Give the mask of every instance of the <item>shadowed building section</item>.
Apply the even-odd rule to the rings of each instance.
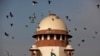
[[[31,56],[72,56],[72,54],[74,50],[71,46],[71,44],[69,47],[69,44],[68,39],[71,38],[72,38],[72,36],[68,34],[68,30],[67,27],[63,21],[64,20],[61,20],[59,16],[56,16],[56,14],[49,14],[49,16],[45,17],[39,24],[37,28],[36,32],[32,37],[36,39],[35,45],[34,43],[30,49],[29,49],[31,52]]]

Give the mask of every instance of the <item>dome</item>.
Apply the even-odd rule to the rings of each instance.
[[[57,14],[50,14],[50,15],[46,17],[40,22],[38,26],[37,31],[50,29],[53,29],[56,30],[54,29],[58,30],[62,30],[67,31],[67,28],[64,22],[57,16],[55,15]]]
[[[67,45],[66,48],[68,50],[74,50],[71,45]]]
[[[32,48],[30,49],[38,49],[36,45],[32,45]]]

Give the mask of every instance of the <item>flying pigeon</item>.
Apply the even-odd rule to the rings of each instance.
[[[82,29],[87,30],[87,28],[85,27]]]
[[[36,16],[34,12],[33,15],[28,18],[31,20],[31,23],[34,23],[34,18],[35,20]]]
[[[97,4],[97,8],[99,8],[100,6],[99,4]]]
[[[98,34],[98,32],[95,32],[95,34]]]
[[[86,40],[83,40],[85,39],[81,40],[83,42]]]
[[[74,28],[75,31],[77,31],[77,28]]]
[[[68,19],[68,16],[66,16],[66,19]]]
[[[49,6],[51,3],[51,1],[49,0],[48,1]]]
[[[39,2],[36,1],[32,1],[33,6]]]
[[[6,34],[4,35],[8,37],[9,35],[7,32],[3,33]]]
[[[11,11],[10,13],[10,17],[13,17],[13,15]]]
[[[12,28],[13,24],[13,23],[11,23],[10,25]]]
[[[71,32],[71,30],[68,30],[68,32]]]
[[[9,16],[7,14],[6,16],[7,20]]]
[[[25,25],[25,27],[28,27],[28,25]]]
[[[34,18],[35,20],[36,16],[35,13],[33,13],[32,18]]]
[[[32,17],[31,23],[34,23],[34,19]]]
[[[70,21],[71,21],[71,19],[67,19]]]
[[[31,20],[31,16],[29,16],[30,21]]]

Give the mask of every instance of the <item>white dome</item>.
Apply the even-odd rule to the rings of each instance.
[[[38,26],[37,31],[43,30],[47,30],[49,28],[58,30],[62,30],[67,31],[67,28],[65,24],[59,17],[54,14],[50,14],[50,15],[43,19]]]
[[[71,45],[67,45],[66,48],[66,49],[70,50],[74,50],[73,49]]]
[[[32,45],[32,48],[30,49],[38,49],[36,45]]]

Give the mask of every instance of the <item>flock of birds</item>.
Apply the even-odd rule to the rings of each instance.
[[[71,19],[69,19],[69,16],[65,16],[68,21],[71,21]],[[82,27],[84,28],[82,29],[86,31],[88,29],[86,27]],[[82,43],[85,42],[85,39],[82,39],[81,41]],[[96,31],[93,33],[97,35],[99,33]],[[79,29],[75,28],[74,27],[74,31],[77,31]],[[71,32],[71,30],[68,30],[68,32]],[[96,38],[94,35],[92,38]],[[71,42],[73,41],[69,40],[67,41]],[[79,46],[82,44],[79,44],[81,43],[77,44]]]
[[[35,18],[36,20],[36,14],[34,12],[32,16],[29,16],[30,23],[35,23],[34,20]],[[8,13],[10,14],[6,15],[7,20],[8,19],[14,17],[13,13],[11,12]],[[34,6],[39,3],[36,1],[32,1],[33,6]],[[65,16],[66,20],[68,20],[70,23],[71,19],[69,19],[69,16]],[[5,32],[4,31],[4,35],[8,37],[9,37],[9,33]],[[52,1],[50,0],[48,0],[48,4],[50,5]],[[100,4],[98,4],[96,5],[98,9],[100,8]],[[81,41],[82,43],[85,42],[85,39],[82,39]],[[12,23],[10,23],[10,25],[12,28],[14,24]],[[87,30],[87,27],[82,28],[85,30]],[[79,29],[75,28],[73,29],[76,31]],[[95,32],[96,36],[98,33],[99,32]],[[28,27],[28,25],[25,25],[25,27]],[[15,37],[12,37],[12,39],[15,39]],[[79,44],[81,43],[77,44],[79,46],[82,44]],[[69,42],[72,42],[70,39]],[[97,37],[93,37],[91,38],[95,38]],[[71,30],[68,31],[71,32]],[[7,53],[9,54],[8,51]],[[49,13],[50,13],[50,12],[49,11]],[[42,15],[43,17],[43,14]]]
[[[29,16],[29,20],[32,22],[29,23],[34,23],[34,19],[36,19],[36,14],[34,12],[32,16]],[[11,12],[10,11],[8,16],[7,14],[6,17],[7,19],[11,17],[11,18],[14,17],[13,13]],[[35,4],[39,3],[36,1],[32,1],[33,6],[35,6]],[[65,17],[70,23],[71,19],[69,19],[69,16],[65,16]],[[8,37],[9,37],[9,34],[6,32],[4,32],[4,35]],[[50,0],[48,0],[48,4],[50,5],[52,1]],[[100,4],[95,5],[98,7],[96,8],[100,8]],[[10,23],[10,25],[12,28],[14,24],[12,23]],[[87,30],[87,28],[85,27],[82,29]],[[75,31],[77,31],[77,28],[74,28]],[[28,27],[28,25],[25,25],[25,27]],[[98,32],[95,32],[95,34],[98,34]],[[82,40],[82,42],[85,42],[85,40]],[[71,32],[71,30],[67,30],[70,32]],[[14,37],[11,38],[14,39]],[[77,45],[80,46],[80,44]],[[95,38],[97,37],[92,37]],[[50,14],[50,11],[49,12]],[[42,15],[43,17],[43,14]]]
[[[34,19],[36,19],[36,16],[34,12],[32,16],[29,16],[29,20],[32,22],[29,23],[34,23]],[[6,15],[7,20],[8,19],[11,17],[11,18],[14,17],[13,13],[11,12],[10,11],[8,15]],[[39,3],[36,1],[32,1],[33,6],[35,6],[35,4]],[[5,36],[9,37],[9,33],[5,32],[4,33]],[[51,4],[51,0],[48,0],[48,4],[50,5]],[[12,28],[14,24],[12,23],[10,23],[10,25]],[[25,27],[28,27],[28,25],[25,25]],[[15,37],[12,37],[13,40]],[[49,12],[50,14],[50,11]],[[43,14],[42,15],[43,17]]]

